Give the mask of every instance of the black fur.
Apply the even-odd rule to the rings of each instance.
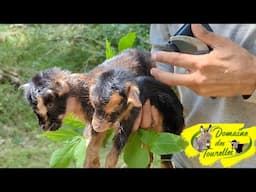
[[[37,113],[37,103],[38,105],[37,97],[41,97],[43,100],[44,104],[47,108],[47,112],[48,120],[50,123],[50,130],[54,130],[58,129],[61,125],[61,121],[57,118],[60,114],[64,114],[66,109],[66,104],[68,95],[64,95],[60,96],[54,93],[50,94],[46,94],[49,89],[53,90],[58,87],[53,84],[56,74],[62,74],[66,75],[71,74],[67,71],[64,71],[57,68],[53,68],[48,70],[47,70],[37,73],[31,80],[29,88],[25,94],[26,99],[32,107],[38,119],[39,124],[44,130],[45,126],[45,122],[46,123],[44,119],[41,115]]]
[[[127,105],[127,97],[125,93],[124,84],[127,82],[126,79],[131,80],[135,77],[132,73],[123,73],[123,70],[117,71],[117,73],[120,72],[120,74],[116,74],[114,77],[112,74],[112,70],[103,73],[97,78],[96,82],[91,94],[93,95],[92,100],[92,102],[97,104],[97,106],[95,106],[95,110],[96,114],[99,118],[104,118],[108,120],[110,122],[114,123],[123,111],[126,109]],[[119,110],[117,110],[114,112],[110,114],[106,114],[103,109],[109,102],[110,99],[114,92],[118,92],[121,97],[123,97],[119,106]],[[123,79],[118,78],[122,75]]]
[[[151,66],[152,68],[154,64],[152,62],[151,58],[151,54],[150,52],[138,51],[137,53],[137,57],[138,61],[140,64],[138,69],[136,70],[140,73],[139,74],[146,76],[151,76],[150,72]],[[152,63],[151,64],[151,65],[148,64]]]
[[[139,88],[140,92],[140,99],[143,105],[145,103],[147,99],[149,99],[151,104],[152,105],[156,107],[161,113],[163,117],[163,126],[164,132],[174,133],[175,134],[179,135],[183,129],[184,128],[184,124],[183,107],[174,91],[168,86],[156,80],[151,77],[141,76],[143,77],[136,77],[135,80]],[[167,154],[165,155],[161,155],[161,161],[168,167],[172,166],[171,163],[172,154]]]
[[[68,96],[69,95],[65,94],[59,97],[57,95],[54,100],[51,101],[51,103],[52,107],[48,107],[47,104],[47,99],[44,98],[44,103],[47,107],[47,115],[49,119],[50,117],[50,122],[51,126],[50,130],[54,131],[55,130],[56,130],[61,126],[62,122],[62,121],[58,119],[58,116],[62,114],[65,114],[66,108],[66,104]]]
[[[143,77],[136,77],[135,80],[138,86],[139,86],[140,94],[140,99],[143,105],[145,103],[147,99],[151,99],[150,100],[151,105],[155,106],[162,114],[164,118],[163,119],[163,125],[164,131],[176,134],[180,134],[184,126],[183,107],[179,100],[179,99],[172,89],[169,86],[162,83],[150,77],[146,77],[141,76]]]
[[[114,138],[114,144],[119,154],[125,145],[131,133],[133,126],[133,124],[137,117],[139,113],[140,108],[134,107],[131,111],[131,113],[128,119],[127,120],[123,120],[120,124],[120,130],[119,134],[117,134]]]
[[[121,96],[125,97],[124,84],[128,81],[130,81],[134,79],[134,76],[131,72],[130,74],[127,70],[127,74],[124,70],[117,70],[114,76],[112,73],[112,70],[110,70],[103,73],[97,78],[93,91],[92,95],[99,95],[100,97],[100,104],[102,105],[106,105],[114,92],[119,92]],[[121,76],[122,78],[122,79],[120,78]]]

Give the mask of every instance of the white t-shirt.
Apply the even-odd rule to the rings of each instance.
[[[212,99],[209,97],[205,97],[199,96],[189,89],[182,86],[178,86],[181,102],[183,103],[186,128],[199,123],[244,123],[245,127],[256,126],[256,90],[248,100],[243,99],[240,95],[232,97],[217,97],[216,99]],[[256,24],[209,24],[215,33],[227,37],[246,49],[253,54],[256,55]],[[150,31],[150,39],[153,50],[160,46],[165,46],[169,39],[169,35],[173,35],[182,24],[152,24]],[[194,158],[187,158],[184,153],[180,153],[173,156],[173,160],[176,167],[201,168],[206,167],[201,165],[198,160],[198,157]],[[252,158],[244,159],[233,168],[256,168],[256,154]],[[169,65],[159,64],[159,67],[178,73],[186,73],[183,68],[174,67],[174,68]],[[222,167],[218,162],[211,167]]]

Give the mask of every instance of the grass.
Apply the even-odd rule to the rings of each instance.
[[[145,24],[49,24],[0,24],[0,69],[5,69],[16,72],[23,83],[27,82],[35,73],[41,70],[55,66],[75,72],[84,72],[94,67],[104,61],[105,57],[105,39],[107,38],[112,43],[113,47],[117,47],[118,39],[123,35],[134,30],[137,34],[137,39],[134,46],[141,49],[149,50],[150,47],[148,41],[149,25]],[[4,80],[0,84],[0,168],[36,168],[47,168],[52,151],[56,149],[58,145],[41,136],[42,131],[38,127],[37,119],[31,109],[23,99],[23,93],[18,88],[18,86]]]

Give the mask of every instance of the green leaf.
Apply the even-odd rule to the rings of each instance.
[[[157,132],[152,130],[147,130],[139,129],[138,132],[138,134],[140,138],[142,143],[147,144],[149,147],[150,149],[152,146],[155,142],[158,136],[159,136]]]
[[[79,133],[74,130],[79,129],[84,129],[85,126],[83,122],[73,115],[71,114],[64,119],[63,124],[61,128],[55,131],[48,131],[42,134],[43,136],[48,138],[54,141],[60,141],[65,142],[63,146],[52,153],[50,161],[50,167],[58,168],[63,167],[69,167],[71,163],[71,162],[75,162],[75,166],[78,167],[83,167],[84,159],[85,161],[86,142],[85,138]]]
[[[161,132],[157,138],[154,143],[150,148],[153,153],[157,155],[166,154],[171,154],[182,151],[184,150],[187,144],[179,135],[171,134],[172,133]]]
[[[80,135],[74,131],[70,129],[64,128],[66,129],[61,128],[55,131],[48,131],[43,133],[42,136],[46,137],[51,140],[56,141],[63,141],[71,139],[75,136],[76,136]]]
[[[112,49],[111,44],[108,40],[107,38],[106,40],[106,44],[105,42],[106,46],[105,55],[106,55],[106,59],[112,58],[115,54],[115,52],[113,48]]]
[[[132,48],[134,44],[136,37],[136,32],[129,32],[128,34],[124,36],[119,40],[118,47],[118,51],[120,52],[125,49]]]
[[[84,163],[85,159],[86,147],[87,147],[86,145],[86,141],[84,137],[81,136],[79,137],[80,139],[76,146],[74,150],[74,154],[73,157],[74,155],[75,164],[76,168],[83,168]]]
[[[114,133],[114,129],[108,129],[105,137],[102,143],[102,146],[105,147],[106,147],[109,142],[113,139]]]
[[[73,159],[74,150],[76,146],[76,143],[72,142],[66,142],[63,147],[58,149],[52,153],[50,161],[50,163],[49,163],[51,168],[65,168],[69,167]]]
[[[79,129],[83,129],[85,128],[85,124],[78,118],[72,114],[69,114],[64,118],[62,128],[66,128]]]
[[[149,156],[149,152],[148,149],[144,148],[139,136],[137,133],[132,133],[134,134],[131,134],[125,147],[124,152],[124,161],[126,164],[128,168],[146,168],[148,165],[150,160]]]

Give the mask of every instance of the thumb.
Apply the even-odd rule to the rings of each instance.
[[[224,44],[222,43],[225,43],[227,39],[221,36],[216,34],[213,32],[211,32],[206,29],[200,24],[192,24],[192,31],[196,38],[197,38],[202,41],[208,45],[213,48],[215,47],[219,47],[220,46]]]

